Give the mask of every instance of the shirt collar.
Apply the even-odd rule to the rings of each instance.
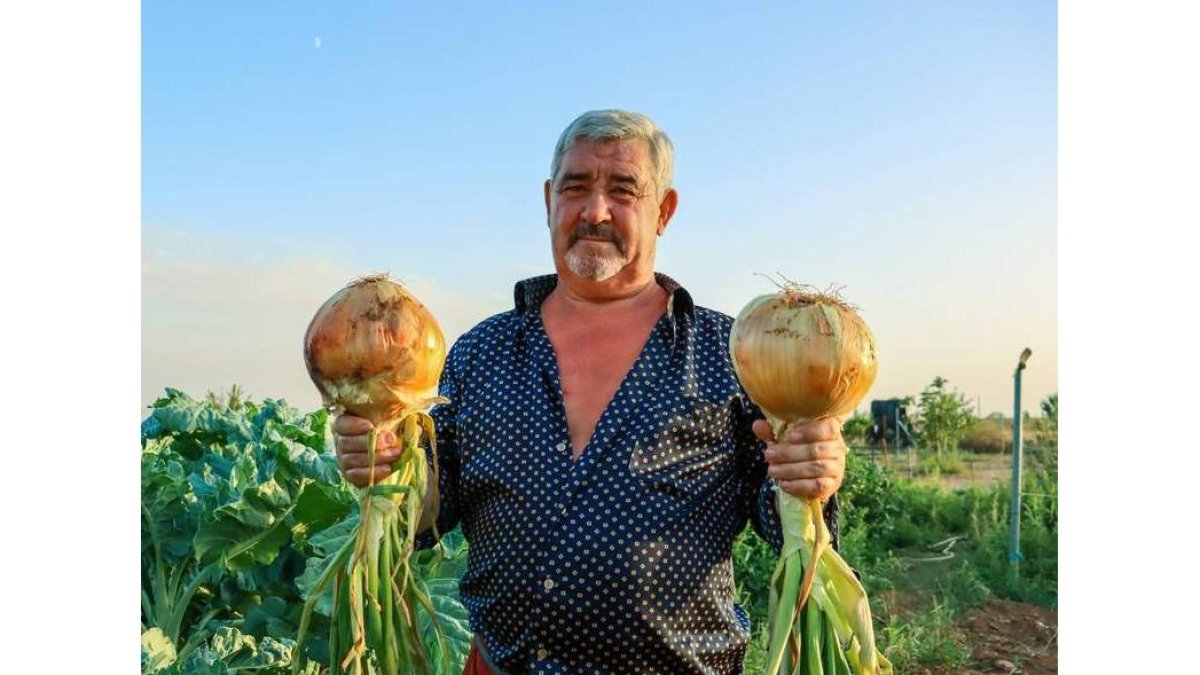
[[[532,310],[536,311],[557,284],[557,275],[549,274],[530,278],[517,282],[514,288],[514,305],[518,313],[527,314]],[[664,274],[655,272],[655,280],[668,294],[667,313],[674,320],[693,314],[694,304],[689,293],[675,280]]]

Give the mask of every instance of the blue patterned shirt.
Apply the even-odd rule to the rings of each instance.
[[[581,457],[573,460],[556,359],[542,322],[540,307],[557,282],[554,274],[522,281],[515,288],[515,309],[486,319],[460,338],[450,350],[440,389],[451,402],[435,408],[440,470],[439,532],[460,524],[469,545],[468,568],[461,582],[461,598],[493,664],[510,673],[740,673],[749,634],[749,618],[735,600],[731,544],[748,523],[778,550],[782,534],[760,443],[749,428],[760,414],[737,382],[727,351],[732,318],[693,304],[688,292],[661,273],[655,277],[668,293],[667,310],[601,417]],[[836,524],[836,499],[826,513]]]

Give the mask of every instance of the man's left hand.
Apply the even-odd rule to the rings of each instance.
[[[847,448],[841,434],[842,418],[821,418],[795,427],[787,433],[785,438],[777,442],[770,426],[765,420],[756,420],[751,429],[759,439],[767,442],[765,458],[769,465],[768,474],[777,480],[783,490],[797,497],[826,500],[840,488],[844,477]]]

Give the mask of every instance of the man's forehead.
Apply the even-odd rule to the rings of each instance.
[[[564,155],[563,166],[564,171],[574,165],[586,165],[590,173],[595,159],[620,162],[624,171],[642,174],[651,172],[649,144],[644,139],[609,139],[593,140],[582,137],[575,140]]]

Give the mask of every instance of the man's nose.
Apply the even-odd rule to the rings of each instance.
[[[581,216],[586,221],[593,224],[597,224],[607,222],[611,219],[611,213],[610,206],[606,193],[602,190],[591,190],[585,202]]]

